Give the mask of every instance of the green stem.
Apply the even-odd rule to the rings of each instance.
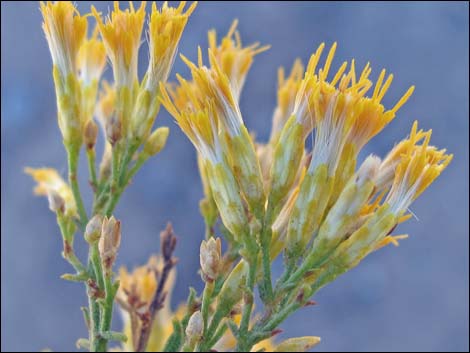
[[[88,221],[85,208],[83,202],[81,195],[77,178],[77,173],[78,161],[80,149],[80,145],[67,145],[66,148],[68,156],[68,166],[69,182],[71,186],[73,195],[76,203],[80,219],[80,226],[84,229]]]
[[[96,191],[98,187],[98,182],[95,163],[96,163],[96,153],[94,148],[87,148],[86,151],[87,156],[88,166],[90,177],[90,182],[91,182],[94,193],[96,196]]]
[[[102,267],[101,260],[99,253],[98,246],[97,244],[92,244],[94,245],[90,245],[90,254],[91,264],[93,268],[94,274],[95,272],[95,279],[100,289],[105,289],[105,282],[104,280]]]
[[[106,296],[104,301],[100,326],[100,332],[106,332],[110,331],[111,322],[112,320],[112,316],[114,297],[114,290],[113,286],[111,282],[111,276],[106,276],[105,281],[105,288]],[[107,346],[108,340],[101,335],[98,341],[98,350],[102,352],[107,351]]]
[[[270,252],[272,232],[271,227],[272,223],[273,211],[272,203],[268,203],[268,207],[265,215],[261,237],[262,266],[263,270],[263,281],[262,285],[260,289],[260,295],[263,302],[268,305],[272,302],[274,295],[272,286],[271,271],[271,263]]]
[[[204,289],[202,302],[201,309],[201,313],[203,318],[204,326],[204,330],[203,337],[205,337],[207,333],[208,325],[208,321],[209,309],[211,301],[215,286],[213,281],[211,282],[206,282],[205,288]]]
[[[90,351],[95,352],[99,351],[99,345],[98,347],[100,330],[99,328],[100,320],[101,315],[99,305],[95,296],[94,290],[88,282],[87,284],[87,292],[90,317],[89,333]],[[91,280],[96,282],[97,275],[96,274],[95,267],[92,259],[94,255],[93,252],[94,246],[90,245],[89,249],[88,258],[88,271]]]
[[[249,340],[247,340],[248,336],[249,325],[253,308],[253,304],[254,300],[253,296],[254,288],[256,282],[257,258],[257,253],[255,253],[250,260],[249,267],[249,271],[247,281],[247,287],[245,297],[245,304],[243,310],[242,317],[238,333],[236,351],[241,352],[249,352],[251,348]]]
[[[65,259],[69,262],[78,274],[85,273],[86,269],[85,267],[77,257],[74,252],[73,247],[73,233],[70,232],[67,226],[63,213],[59,212],[57,214],[57,220],[62,236],[64,244],[64,248],[63,255]]]

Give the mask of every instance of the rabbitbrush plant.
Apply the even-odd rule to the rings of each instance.
[[[453,157],[430,145],[431,131],[420,130],[415,122],[408,137],[398,143],[383,159],[371,154],[358,165],[358,154],[367,142],[389,123],[414,91],[412,86],[391,109],[386,109],[381,102],[394,78],[382,70],[376,82],[370,82],[370,64],[356,72],[355,63],[344,62],[336,72],[330,72],[337,44],[331,45],[322,66],[320,60],[326,45],[321,44],[312,55],[306,67],[297,59],[287,77],[283,69],[279,69],[278,100],[268,143],[257,142],[245,126],[238,102],[245,79],[255,56],[269,48],[258,44],[243,45],[235,22],[220,42],[214,30],[209,32],[209,49],[198,49],[197,64],[180,55],[191,71],[191,78],[177,77],[178,83],[166,84],[184,28],[196,5],[181,3],[176,9],[165,4],[159,8],[153,3],[148,18],[144,1],[139,8],[120,9],[117,2],[106,20],[93,6],[90,15],[82,16],[71,2],[41,3],[43,26],[53,62],[52,72],[56,90],[58,121],[68,161],[68,182],[55,169],[25,169],[38,183],[35,193],[48,196],[50,209],[55,213],[63,241],[63,256],[73,268],[73,273],[63,275],[63,279],[84,283],[89,307],[82,308],[89,337],[78,339],[77,346],[93,351],[107,351],[110,341],[117,341],[125,351],[197,351],[228,350],[305,351],[321,341],[315,336],[290,338],[275,345],[273,338],[286,318],[303,307],[314,304],[311,298],[318,290],[357,265],[369,254],[388,244],[395,244],[406,235],[391,235],[397,226],[411,216],[407,208],[439,175]],[[172,313],[169,303],[174,280],[176,260],[173,255],[177,240],[170,225],[161,234],[161,254],[150,259],[147,264],[130,272],[123,268],[116,274],[113,267],[120,245],[121,227],[113,212],[124,190],[145,162],[164,148],[169,132],[165,126],[152,130],[161,105],[170,113],[195,147],[205,196],[199,206],[207,228],[200,249],[200,273],[205,285],[202,294],[191,289],[186,303]],[[77,180],[77,164],[82,148],[86,153],[94,202],[89,208],[84,205]],[[138,55],[145,19],[148,23],[149,64],[143,79],[137,76]],[[74,253],[74,236],[82,235],[89,245],[88,259],[79,259]],[[111,327],[114,303],[119,305],[124,317],[124,329],[120,333]],[[282,254],[285,272],[278,278],[271,278],[271,263]],[[106,143],[98,170],[95,147],[99,132],[99,124]],[[108,60],[111,65],[115,82],[110,84],[100,79]],[[96,27],[88,38],[88,21],[96,20]],[[255,315],[254,304],[256,292],[261,299]],[[305,148],[308,137],[313,140],[312,150]]]

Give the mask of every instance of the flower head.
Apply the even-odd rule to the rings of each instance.
[[[244,84],[247,73],[252,64],[254,56],[269,49],[270,46],[261,46],[258,42],[243,48],[239,33],[236,29],[238,21],[234,20],[226,36],[223,37],[219,46],[217,46],[217,35],[215,30],[209,31],[208,36],[211,67],[218,66],[224,74],[228,77],[235,99],[238,101]]]
[[[58,1],[54,3],[49,2],[40,2],[40,6],[44,21],[43,27],[53,61],[54,65],[57,66],[63,78],[76,73],[76,66],[77,54],[82,43],[85,38],[87,29],[87,20],[85,16],[81,16],[71,1]]]
[[[131,1],[130,8],[124,11],[119,8],[119,1],[114,1],[114,10],[109,18],[104,22],[95,7],[92,5],[92,12],[96,19],[99,30],[103,39],[107,54],[111,61],[113,69],[114,77],[117,87],[132,87],[137,79],[137,74],[138,52],[141,41],[141,36],[145,15],[145,8],[146,2],[142,0],[140,8],[136,11]]]
[[[159,82],[166,82],[173,63],[180,39],[189,17],[195,9],[197,2],[195,2],[184,12],[186,2],[182,1],[177,8],[169,7],[166,1],[159,11],[155,3],[152,4],[152,11],[150,17],[148,36],[149,36],[149,42],[150,60],[147,73],[146,89],[152,92],[158,88]]]
[[[407,210],[408,206],[436,179],[452,160],[453,155],[447,155],[445,149],[439,150],[433,146],[429,146],[429,143],[432,131],[430,129],[425,135],[422,145],[414,148],[409,148],[406,154],[402,155],[399,163],[396,168],[393,183],[390,192],[385,201],[390,205],[390,211],[396,215],[400,215]],[[416,131],[416,127],[412,128]]]
[[[33,177],[33,179],[38,183],[34,190],[35,195],[48,196],[50,192],[56,193],[63,199],[65,207],[65,216],[77,216],[77,210],[74,198],[71,189],[55,169],[51,168],[42,168],[36,169],[27,167],[29,168],[25,168],[25,172]]]

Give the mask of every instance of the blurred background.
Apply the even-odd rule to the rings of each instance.
[[[314,298],[319,304],[296,313],[281,326],[284,331],[280,338],[305,335],[322,336],[319,351],[469,351],[469,189],[469,46],[469,24],[468,3],[405,3],[349,2],[323,3],[201,2],[190,19],[180,44],[180,52],[195,60],[197,45],[207,46],[206,32],[213,27],[224,35],[234,18],[239,18],[239,30],[245,43],[259,42],[272,44],[271,50],[256,57],[241,98],[241,108],[246,124],[263,142],[268,138],[272,113],[276,103],[276,72],[279,65],[290,67],[297,56],[306,61],[320,43],[339,41],[333,68],[338,68],[342,61],[355,58],[358,68],[370,60],[375,79],[383,66],[396,77],[383,103],[390,108],[410,85],[416,85],[415,93],[388,128],[366,146],[361,158],[372,152],[383,157],[394,144],[407,135],[414,119],[419,119],[421,128],[433,129],[432,143],[455,154],[454,160],[443,174],[411,207],[417,217],[399,226],[398,232],[411,234],[398,249],[391,246],[368,257],[361,265],[322,290]],[[1,2],[1,347],[2,351],[75,350],[75,339],[87,336],[79,306],[87,303],[82,285],[59,280],[60,275],[71,270],[61,257],[61,240],[54,216],[48,209],[46,199],[32,196],[33,181],[22,172],[25,166],[56,168],[65,175],[66,160],[57,123],[50,57],[42,29],[38,2]],[[202,192],[198,175],[194,149],[163,108],[156,123],[172,127],[166,149],[144,167],[124,194],[115,215],[123,221],[123,239],[118,261],[131,267],[145,263],[149,255],[159,250],[159,231],[171,220],[179,237],[177,255],[180,260],[173,307],[186,298],[189,285],[201,290],[202,283],[198,275],[198,249],[205,229],[197,208]],[[91,199],[85,162],[82,154],[80,182],[87,203]],[[147,44],[143,43],[140,53],[140,74],[146,68],[148,57]],[[189,76],[186,68],[178,58],[173,71]],[[106,14],[112,2],[98,2],[96,7]],[[77,235],[78,254],[85,257],[85,246]],[[90,2],[78,2],[79,11],[89,12]],[[120,319],[116,312],[114,328],[121,327]],[[112,70],[108,67],[105,75],[110,78]]]

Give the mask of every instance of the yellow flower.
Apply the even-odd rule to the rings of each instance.
[[[242,46],[240,35],[236,29],[238,21],[234,20],[226,36],[222,38],[220,45],[217,47],[217,35],[215,29],[208,32],[208,37],[211,67],[219,66],[224,74],[228,77],[233,92],[234,98],[238,101],[244,84],[247,73],[252,64],[254,56],[269,49],[270,45],[261,47],[258,42],[246,47]]]
[[[141,36],[145,15],[145,8],[146,2],[142,0],[140,8],[136,11],[131,1],[130,8],[124,11],[119,8],[119,1],[114,1],[114,10],[109,18],[104,23],[100,15],[94,6],[92,6],[92,12],[97,21],[97,24],[104,42],[107,54],[110,59],[112,64],[115,82],[117,87],[132,87],[138,78],[137,77],[138,52],[141,41]]]
[[[65,215],[69,217],[77,217],[77,210],[74,198],[70,187],[62,178],[56,170],[52,168],[41,168],[37,169],[26,167],[25,172],[33,177],[33,179],[38,183],[34,190],[35,195],[48,196],[50,192],[55,192],[65,201]]]
[[[152,4],[152,10],[149,25],[149,42],[150,60],[147,72],[145,86],[148,91],[154,92],[158,87],[159,82],[166,82],[172,66],[180,39],[189,17],[195,9],[197,2],[195,2],[183,13],[186,3],[182,1],[177,8],[169,7],[166,1],[159,11],[155,3]]]
[[[58,1],[54,3],[49,2],[40,2],[40,6],[44,21],[43,27],[49,46],[54,65],[57,66],[63,78],[76,73],[76,61],[78,51],[86,35],[87,27],[87,21],[86,17],[80,15],[73,3],[69,1]]]
[[[429,143],[432,131],[430,129],[425,135],[422,145],[412,149],[408,149],[407,155],[402,156],[400,162],[396,168],[395,175],[391,189],[385,201],[385,203],[390,205],[390,212],[400,217],[412,202],[436,179],[452,160],[453,155],[447,155],[445,149],[441,150],[437,150],[434,146],[429,146]]]
[[[79,49],[85,38],[87,29],[87,18],[80,16],[78,11],[72,3],[68,1],[60,1],[55,3],[47,2],[48,3],[40,2],[42,15],[44,20],[43,27],[49,47],[53,61],[53,75],[57,98],[58,116],[58,121],[64,142],[67,148],[73,147],[75,150],[81,145],[83,129],[85,121],[84,117],[84,113],[81,108],[81,88],[77,76],[77,58]]]

